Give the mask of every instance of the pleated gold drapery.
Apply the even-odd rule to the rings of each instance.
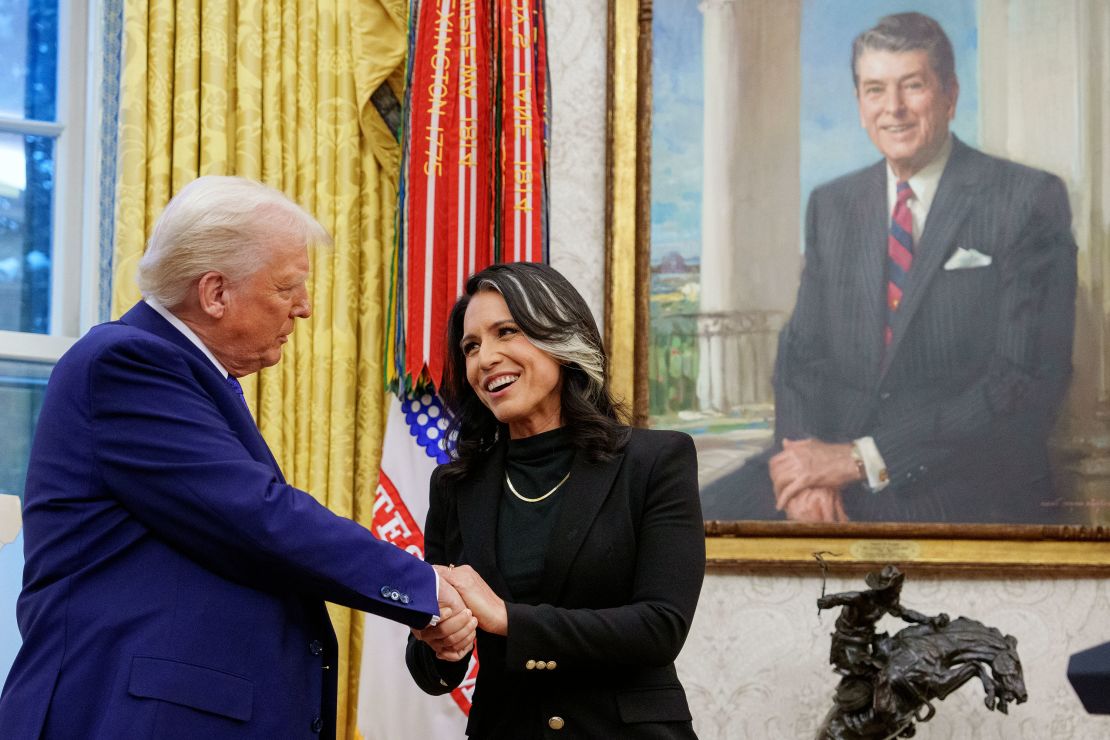
[[[118,317],[140,297],[133,276],[153,222],[171,196],[197,175],[229,173],[263,181],[283,191],[314,214],[334,236],[335,248],[314,250],[311,283],[314,314],[298,324],[280,364],[246,380],[243,387],[261,430],[291,483],[308,491],[337,513],[368,524],[384,429],[383,337],[399,158],[398,146],[369,99],[386,79],[398,93],[406,47],[406,4],[401,0],[126,0],[122,81],[113,314]],[[340,646],[338,736],[353,738],[363,617],[345,608],[330,607]]]

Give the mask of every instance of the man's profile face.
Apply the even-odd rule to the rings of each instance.
[[[898,52],[866,49],[857,60],[858,87],[856,91],[861,124],[874,144],[887,160],[899,180],[906,180],[928,163],[941,149],[948,136],[949,123],[954,117],[958,91],[955,81],[947,92],[930,64],[927,51],[921,50]]]
[[[218,323],[218,347],[213,347],[213,352],[234,376],[240,377],[275,364],[280,360],[283,346],[294,329],[295,319],[308,317],[311,313],[311,303],[306,284],[310,269],[307,249],[302,245],[278,244],[273,246],[261,268],[251,275],[239,281],[229,283],[227,290],[227,310]]]

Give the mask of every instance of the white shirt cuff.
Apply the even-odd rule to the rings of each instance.
[[[440,620],[440,614],[432,615],[430,622],[427,626],[428,628],[435,627]],[[440,577],[437,572],[433,571],[436,579],[436,590],[437,604],[439,599],[440,585]]]
[[[878,492],[889,486],[889,475],[885,462],[882,457],[873,438],[868,436],[854,440],[853,445],[855,450],[863,462],[867,478],[867,484],[872,492]]]

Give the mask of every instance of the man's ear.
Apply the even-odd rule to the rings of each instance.
[[[223,317],[227,309],[227,284],[223,275],[215,271],[209,271],[201,276],[197,285],[197,295],[201,309],[212,318],[219,319]]]

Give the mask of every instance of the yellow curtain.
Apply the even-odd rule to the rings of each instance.
[[[314,250],[311,286],[314,311],[310,320],[300,322],[278,365],[246,380],[244,388],[260,428],[289,480],[338,513],[369,524],[386,410],[382,383],[385,321],[400,148],[369,99],[383,82],[399,93],[406,47],[406,2],[397,0],[126,0],[120,124],[120,160],[112,314],[121,315],[140,297],[133,276],[153,222],[171,196],[192,179],[203,174],[234,174],[260,180],[282,190],[313,213],[334,236],[335,248]],[[338,725],[339,738],[354,738],[362,616],[329,604],[340,645]]]

